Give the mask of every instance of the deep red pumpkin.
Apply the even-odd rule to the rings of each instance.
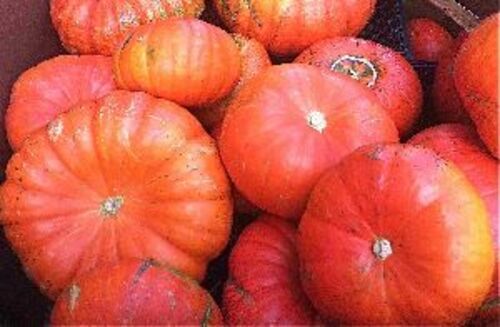
[[[375,96],[366,88],[349,78],[339,74],[332,74],[307,65],[297,64],[288,64],[269,68],[243,87],[239,95],[233,102],[224,120],[219,145],[224,164],[237,188],[253,203],[265,211],[287,218],[298,219],[304,210],[311,189],[326,169],[335,164],[343,157],[362,145],[380,142],[398,142],[398,134],[393,122],[379,104]]]
[[[304,63],[316,66],[326,70],[341,73],[351,77],[372,90],[395,123],[401,135],[407,135],[410,131],[420,114],[423,100],[421,85],[417,74],[403,56],[391,49],[371,41],[353,38],[333,38],[316,43],[306,50],[294,60],[298,63]]]
[[[173,17],[199,17],[204,8],[204,0],[94,0],[50,0],[52,21],[60,37],[64,47],[71,53],[112,55],[123,39],[138,26]]]
[[[203,279],[207,262],[219,254],[227,243],[232,221],[229,184],[213,141],[193,116],[185,109],[169,101],[157,99],[146,94],[116,91],[98,101],[82,104],[52,121],[46,129],[38,132],[11,158],[6,172],[7,178],[0,191],[0,221],[13,248],[19,256],[27,274],[52,299],[77,276],[105,263],[114,263],[124,258],[153,258],[171,265],[197,279]]]
[[[51,324],[56,325],[197,325],[201,326],[216,325],[223,325],[223,320],[219,308],[208,292],[202,288],[193,280],[176,270],[167,266],[163,266],[151,260],[126,260],[115,266],[102,266],[84,275],[72,282],[60,296],[54,306],[51,317]]]
[[[491,152],[495,157],[499,158],[498,145],[498,72],[499,68],[498,57],[498,34],[500,14],[495,14],[485,20],[475,29],[470,34],[461,47],[455,62],[455,83],[461,99],[481,138]]]
[[[478,309],[488,292],[494,268],[494,251],[486,207],[474,187],[459,169],[430,150],[415,146],[393,144],[365,146],[348,156],[323,176],[312,192],[307,209],[300,223],[298,235],[298,250],[301,266],[301,278],[304,289],[314,305],[322,315],[346,325],[429,325],[460,324]]]
[[[139,27],[114,55],[114,70],[117,83],[121,88],[136,91],[145,91],[155,96],[164,98],[185,106],[200,106],[209,104],[219,100],[229,94],[238,81],[240,74],[241,58],[237,46],[229,34],[217,27],[196,19],[171,19]]]
[[[498,206],[499,196],[498,192],[499,168],[498,160],[492,157],[472,127],[458,124],[446,124],[427,129],[419,133],[407,142],[411,144],[424,146],[434,151],[443,158],[452,162],[465,174],[476,188],[484,201],[488,209],[494,244],[494,250],[496,257],[496,262],[493,283],[490,293],[490,297],[498,297],[498,276],[499,266],[498,255],[500,250],[498,246],[498,226],[499,222],[498,217]]]
[[[233,89],[230,94],[223,99],[214,104],[211,104],[193,111],[195,115],[208,130],[214,129],[216,125],[219,125],[224,117],[228,107],[233,99],[237,96],[243,85],[253,78],[259,73],[272,64],[268,54],[263,46],[257,40],[248,38],[241,35],[236,34],[232,36],[240,52],[241,60],[241,73],[238,83]]]
[[[299,263],[295,245],[296,227],[281,218],[269,215],[264,215],[244,229],[233,249],[229,261],[229,278],[226,283],[223,295],[223,310],[226,321],[229,325],[312,325],[316,319],[316,315],[310,303],[301,288],[299,273]]]
[[[116,86],[113,79],[112,62],[110,58],[102,56],[82,56],[62,55],[43,62],[23,73],[15,83],[12,92],[9,106],[6,111],[6,130],[8,139],[13,150],[17,151],[28,136],[44,127],[59,114],[68,110],[73,106],[81,102],[97,99],[116,89]]]
[[[436,22],[427,18],[416,18],[409,21],[407,26],[411,51],[415,58],[416,59],[431,62],[437,62],[440,58],[451,50],[453,46],[453,37],[449,32]]]
[[[374,10],[376,0],[319,0],[315,1],[287,0],[257,0],[251,1],[229,0],[214,0],[215,4],[221,18],[230,30],[259,40],[271,53],[280,56],[296,55],[315,42],[328,37],[357,35],[367,23]]]

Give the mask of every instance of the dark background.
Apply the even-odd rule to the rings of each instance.
[[[0,0],[0,16],[2,20],[0,27],[0,163],[0,180],[3,179],[4,166],[10,154],[4,134],[3,123],[3,113],[8,103],[11,86],[21,72],[41,61],[63,52],[50,22],[48,0]],[[1,230],[0,232],[0,325],[39,325],[44,323],[50,313],[50,304],[27,279],[23,273],[19,263],[15,256],[10,250]],[[424,0],[405,0],[406,16],[417,17],[421,16],[432,17],[440,22],[455,34],[460,30],[457,26]],[[497,0],[461,0],[460,2],[468,7],[480,16],[497,11],[498,5]],[[216,277],[224,272],[225,257],[212,265],[206,284],[221,279]],[[220,290],[220,280],[217,284],[207,287]],[[397,0],[378,0],[382,2],[397,2]]]

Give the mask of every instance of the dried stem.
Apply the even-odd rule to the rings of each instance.
[[[458,25],[468,32],[470,31],[479,24],[480,20],[476,15],[455,0],[426,0],[435,6],[440,9],[448,16],[454,20]]]

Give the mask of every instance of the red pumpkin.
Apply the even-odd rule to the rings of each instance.
[[[51,317],[51,324],[56,325],[196,325],[202,326],[215,325],[222,325],[223,321],[220,310],[208,292],[202,288],[193,280],[176,270],[167,266],[163,266],[151,260],[127,260],[115,266],[102,266],[72,282],[60,296],[54,306]]]
[[[418,76],[412,67],[403,56],[391,49],[371,41],[353,38],[333,38],[316,43],[302,53],[294,62],[313,65],[325,70],[341,73],[351,77],[372,90],[395,123],[401,135],[407,135],[410,131],[420,114],[423,100],[422,89]]]
[[[15,83],[12,91],[10,104],[6,111],[6,130],[8,139],[12,148],[17,151],[27,137],[45,126],[59,114],[68,110],[73,106],[81,102],[97,99],[116,89],[113,76],[111,59],[103,56],[79,56],[63,55],[43,62],[23,73]]]
[[[335,164],[343,157],[362,145],[380,142],[398,142],[398,134],[393,122],[379,104],[377,99],[369,90],[346,76],[325,72],[307,65],[295,64],[270,67],[243,87],[239,95],[233,102],[224,120],[219,145],[224,164],[238,190],[253,203],[263,210],[286,218],[297,219],[302,214],[311,189],[326,169]]]
[[[199,120],[207,129],[211,130],[217,125],[221,123],[224,116],[230,103],[237,95],[243,85],[253,78],[259,73],[272,64],[268,54],[263,46],[257,40],[247,38],[241,35],[236,34],[232,36],[239,49],[241,58],[241,73],[239,81],[228,96],[214,104],[195,110],[194,113]]]
[[[52,21],[60,37],[64,47],[71,53],[111,55],[127,35],[139,26],[156,21],[174,17],[198,17],[204,9],[204,0],[150,0],[146,1],[137,0],[50,0]]]
[[[231,36],[219,28],[196,19],[172,19],[165,21],[139,27],[114,55],[114,70],[117,83],[122,88],[135,91],[145,91],[153,95],[167,99],[186,106],[199,106],[209,104],[221,99],[229,93],[237,82],[240,75],[240,57],[238,49]]]
[[[499,68],[498,59],[498,21],[500,18],[500,14],[496,14],[484,20],[475,30],[473,30],[460,49],[455,62],[455,83],[463,104],[476,127],[481,138],[491,152],[495,157],[499,158],[498,145],[498,72]]]
[[[498,246],[498,226],[499,222],[498,217],[498,182],[499,178],[498,171],[499,166],[497,160],[490,156],[487,150],[474,130],[470,127],[464,125],[454,124],[447,124],[430,128],[421,132],[413,137],[409,142],[411,144],[424,146],[434,151],[443,158],[452,162],[465,174],[476,188],[487,206],[494,243],[494,247],[496,258],[495,270],[493,284],[489,295],[493,297],[498,297],[498,273],[499,267],[498,254],[500,250]]]
[[[153,258],[171,265],[196,279],[203,279],[207,262],[217,256],[226,245],[231,226],[231,205],[229,184],[213,141],[188,111],[168,101],[157,99],[145,94],[116,91],[96,102],[85,103],[60,116],[51,122],[46,130],[39,131],[11,158],[7,170],[7,178],[0,191],[0,221],[13,248],[19,256],[27,273],[41,288],[43,292],[53,299],[76,277],[102,264],[113,263],[125,258]]]
[[[441,122],[446,123],[461,123],[469,125],[471,122],[469,117],[461,101],[455,85],[454,77],[454,64],[457,53],[461,45],[465,40],[467,34],[463,34],[455,40],[453,47],[450,51],[442,56],[439,60],[435,71],[435,75],[432,90],[432,101],[436,119]]]
[[[460,170],[431,151],[423,148],[393,144],[366,146],[346,157],[337,165],[324,175],[312,192],[307,209],[300,223],[298,235],[298,250],[301,266],[301,279],[305,292],[322,315],[346,325],[457,325],[477,311],[488,292],[493,272],[494,254],[487,210],[477,191]]]
[[[244,230],[232,251],[229,261],[229,279],[226,284],[223,295],[223,309],[226,321],[230,325],[312,325],[315,321],[316,315],[301,288],[299,273],[299,264],[295,244],[296,228],[290,223],[278,217],[263,215]]]
[[[437,62],[440,58],[451,50],[453,46],[453,37],[449,32],[436,22],[427,18],[417,18],[410,21],[407,26],[411,51],[415,58],[416,59],[431,62]]]
[[[258,0],[250,1],[228,0],[216,0],[215,4],[220,16],[228,28],[232,31],[257,39],[272,53],[279,56],[286,56],[298,54],[313,43],[323,39],[338,36],[357,35],[367,23],[374,10],[376,0],[322,0],[314,1],[282,0]]]

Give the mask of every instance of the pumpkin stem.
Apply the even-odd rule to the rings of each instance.
[[[307,118],[307,122],[309,126],[321,133],[322,133],[327,126],[327,121],[325,116],[322,112],[316,111],[312,111],[308,113]]]
[[[382,261],[386,259],[390,256],[391,256],[393,252],[391,244],[389,240],[382,238],[378,238],[374,243],[372,249],[373,252],[376,257]]]
[[[124,200],[123,196],[115,196],[113,197],[109,197],[102,202],[100,208],[100,212],[102,216],[109,217],[116,216],[118,213],[121,207],[123,206]]]
[[[458,25],[468,32],[475,28],[480,23],[480,19],[473,13],[455,0],[427,0],[432,4],[441,10],[449,17],[455,21]]]
[[[330,70],[332,71],[341,73],[350,77],[362,83],[371,88],[375,85],[378,79],[379,74],[377,70],[376,65],[366,58],[361,56],[343,55],[331,63]]]

